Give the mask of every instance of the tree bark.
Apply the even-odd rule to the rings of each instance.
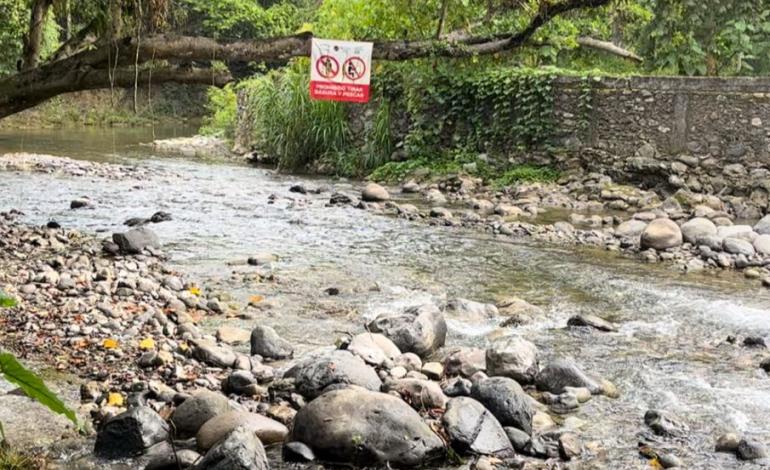
[[[599,40],[589,37],[578,37],[577,42],[580,46],[603,51],[630,60],[641,63],[643,59],[632,51],[620,47],[610,42]]]
[[[53,0],[35,0],[32,5],[30,19],[30,24],[28,34],[25,42],[23,62],[23,66],[22,70],[28,70],[37,66],[39,62],[40,50],[43,37],[43,31],[47,15],[49,8],[52,4]]]
[[[61,93],[96,88],[106,88],[110,86],[108,70],[117,67],[124,73],[127,66],[151,61],[185,61],[263,62],[270,65],[284,64],[292,58],[310,55],[311,34],[307,33],[288,37],[226,42],[204,37],[156,35],[141,38],[126,37],[22,72],[0,80],[0,118],[33,106]],[[491,36],[462,38],[454,41],[436,40],[408,41],[374,41],[373,58],[381,60],[404,60],[427,57],[456,58],[504,52],[523,46],[535,31],[555,16],[577,9],[598,7],[607,4],[611,0],[566,0],[558,3],[545,2],[523,30],[515,33]],[[153,82],[207,83],[222,86],[233,79],[229,74],[216,74],[216,80],[209,79],[215,74],[181,73],[178,77],[171,70],[183,71],[185,69],[169,69],[165,72],[154,71]],[[132,87],[133,80],[126,84],[123,74],[115,78],[115,86]]]

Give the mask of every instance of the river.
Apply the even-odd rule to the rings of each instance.
[[[547,245],[385,217],[349,207],[326,207],[329,193],[301,195],[288,191],[293,183],[354,193],[358,183],[284,175],[234,162],[197,161],[153,155],[149,147],[138,145],[153,138],[187,134],[190,129],[120,130],[0,131],[0,151],[26,151],[145,166],[182,176],[162,176],[144,181],[111,182],[94,178],[72,178],[36,173],[9,173],[0,177],[0,210],[19,209],[26,213],[24,221],[39,224],[54,219],[63,225],[96,232],[121,230],[121,222],[130,217],[147,216],[160,209],[171,213],[174,220],[153,226],[176,265],[207,288],[230,290],[241,303],[254,294],[264,295],[275,307],[258,320],[273,325],[280,334],[296,343],[300,352],[331,344],[344,331],[361,332],[364,319],[384,310],[432,299],[440,301],[454,296],[490,302],[505,296],[516,295],[544,308],[545,315],[518,331],[537,345],[545,361],[557,355],[573,356],[586,371],[604,376],[616,384],[622,396],[615,400],[597,396],[571,415],[583,421],[579,434],[585,442],[598,441],[602,450],[585,458],[586,468],[650,468],[636,453],[647,408],[668,409],[686,421],[691,430],[685,439],[662,439],[655,445],[679,455],[687,468],[753,468],[757,465],[737,462],[734,455],[713,452],[715,437],[729,430],[770,442],[770,379],[757,365],[762,352],[724,343],[728,335],[770,335],[770,295],[764,289],[747,286],[731,274],[684,276],[664,266],[652,266],[600,251]],[[452,320],[448,345],[484,345],[490,338],[505,333],[496,320],[481,324]],[[266,251],[280,256],[273,269],[279,282],[245,283],[231,273],[244,271],[247,256]],[[565,329],[567,319],[576,313],[592,313],[618,323],[618,333]],[[83,195],[97,202],[94,209],[71,211],[68,202]],[[340,288],[340,296],[329,296],[323,291],[330,286]]]

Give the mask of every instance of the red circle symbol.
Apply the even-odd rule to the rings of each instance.
[[[366,63],[359,57],[355,56],[347,59],[343,64],[343,75],[351,81],[355,81],[363,77],[366,71]]]
[[[331,79],[335,77],[339,72],[339,64],[337,60],[333,57],[329,55],[321,55],[316,62],[316,70],[320,76],[327,79]]]

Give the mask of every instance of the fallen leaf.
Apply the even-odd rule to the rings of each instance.
[[[189,288],[189,291],[192,295],[199,296],[201,295],[201,289],[196,286],[194,286]]]
[[[155,347],[155,343],[153,339],[149,337],[144,339],[139,343],[139,345],[140,349],[149,350],[154,349]]]
[[[256,304],[261,302],[265,300],[264,296],[260,295],[254,295],[249,298],[249,303],[252,304]]]
[[[179,349],[184,352],[188,350],[189,348],[189,346],[184,342],[180,342],[179,345]]]
[[[124,402],[123,396],[119,393],[109,393],[107,403],[111,406],[116,406],[118,407],[123,406]]]
[[[118,341],[114,339],[110,338],[108,338],[103,341],[103,347],[106,349],[116,349],[118,346]]]

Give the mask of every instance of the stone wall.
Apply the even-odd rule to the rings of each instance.
[[[770,186],[770,78],[701,78],[637,77],[618,79],[584,80],[564,77],[557,80],[555,102],[556,136],[569,151],[556,157],[558,165],[605,173],[618,180],[673,193],[677,190],[696,193],[717,194],[731,202],[738,215],[750,218],[767,211]]]

